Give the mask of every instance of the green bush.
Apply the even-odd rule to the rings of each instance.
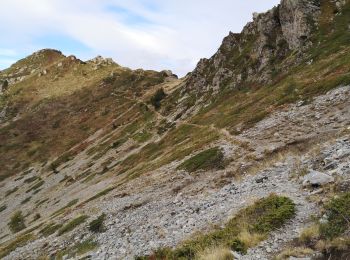
[[[151,97],[150,101],[152,105],[153,105],[155,109],[159,109],[161,105],[161,101],[166,97],[166,95],[163,88],[161,88],[157,90],[155,94]]]
[[[327,222],[320,225],[320,232],[322,236],[327,239],[332,239],[346,231],[349,227],[350,219],[350,192],[344,194],[337,198],[332,199],[329,204],[325,206],[326,210]]]
[[[83,215],[76,218],[69,222],[61,228],[59,229],[58,234],[58,235],[62,235],[63,234],[71,231],[81,224],[85,222],[88,217],[85,215]]]
[[[189,172],[194,172],[201,169],[205,170],[214,169],[220,169],[224,168],[224,157],[223,153],[219,147],[215,147],[210,149],[209,149],[202,152],[192,157],[184,162],[179,166],[178,165],[178,169],[183,169]]]
[[[10,229],[13,233],[16,233],[22,230],[26,227],[25,225],[25,221],[24,216],[23,216],[21,211],[16,211],[11,218],[9,223],[8,224],[8,225]]]
[[[104,221],[106,216],[103,212],[98,218],[94,220],[89,223],[89,230],[96,233],[100,232],[100,233],[105,231]]]

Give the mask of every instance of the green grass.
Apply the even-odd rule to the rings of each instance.
[[[40,181],[31,187],[25,192],[28,193],[34,190],[36,191],[37,190],[43,185],[44,185],[45,181],[40,179]]]
[[[91,197],[85,201],[84,200],[84,204],[90,202],[99,198],[106,195],[110,192],[117,188],[118,187],[111,187],[109,188],[108,188],[102,191]]]
[[[26,244],[34,239],[34,235],[30,233],[29,234],[25,234],[15,238],[15,239],[8,243],[4,245],[0,246],[0,256],[1,260],[3,258],[19,247],[22,247],[26,245]]]
[[[53,234],[63,226],[62,224],[50,223],[49,224],[44,227],[44,228],[39,231],[39,232],[42,236],[46,237],[52,234]]]
[[[320,225],[320,230],[321,236],[327,239],[332,239],[340,235],[349,229],[350,217],[350,191],[336,198],[332,199],[330,203],[325,206],[326,211],[325,215],[329,217],[327,217],[328,222]]]
[[[75,205],[79,200],[77,199],[75,199],[71,201],[66,205],[53,213],[53,214],[50,215],[52,216],[57,216],[65,212],[66,209],[71,207]]]
[[[174,249],[164,248],[158,250],[151,256],[140,257],[137,259],[167,259],[171,260],[180,259],[195,259],[198,254],[209,248],[224,246],[239,252],[245,253],[250,246],[254,245],[252,240],[257,243],[265,238],[272,231],[279,228],[295,215],[295,204],[288,198],[272,194],[268,197],[259,200],[252,205],[240,211],[222,228],[217,228],[205,234],[201,234],[183,243]]]
[[[189,172],[194,172],[198,170],[220,169],[224,168],[224,155],[220,148],[219,147],[215,147],[204,151],[196,155],[185,161],[180,165],[179,164],[178,169],[183,169]]]
[[[97,248],[99,244],[91,239],[88,239],[82,242],[79,242],[71,247],[68,248],[64,250],[60,251],[55,255],[55,259],[60,260],[66,255],[70,258],[74,258],[74,259],[79,256],[91,251]]]
[[[152,136],[152,134],[146,131],[143,131],[136,133],[133,137],[134,140],[140,143],[143,143],[149,140]]]
[[[0,98],[0,106],[9,104],[7,116],[14,117],[18,113],[22,113],[23,117],[15,122],[11,121],[9,125],[0,129],[0,139],[6,141],[0,148],[0,157],[4,164],[1,169],[0,180],[10,177],[36,163],[53,162],[50,169],[57,172],[57,168],[71,159],[78,153],[85,149],[89,145],[83,141],[100,129],[102,125],[106,126],[115,121],[115,131],[119,127],[120,138],[124,138],[125,133],[121,133],[124,130],[136,133],[146,121],[152,117],[153,113],[140,106],[135,106],[136,113],[127,110],[137,102],[134,95],[140,97],[155,84],[163,83],[164,77],[161,73],[153,71],[127,70],[116,65],[110,65],[102,67],[98,70],[93,70],[93,66],[66,59],[64,68],[59,68],[55,66],[48,68],[48,74],[42,77],[30,76],[10,88],[7,96]],[[66,113],[70,111],[85,111],[84,115],[77,113]],[[104,88],[100,90],[100,84],[104,84]],[[45,121],[41,119],[45,112]],[[60,142],[56,142],[59,134]],[[109,77],[113,71],[114,77]],[[116,95],[110,95],[116,91]],[[71,149],[74,145],[77,149]],[[111,79],[106,81],[106,77]],[[50,163],[46,166],[50,168]],[[58,76],[57,80],[53,79]]]
[[[88,217],[86,215],[82,215],[72,220],[63,226],[58,230],[58,234],[59,236],[63,234],[71,231],[77,227],[78,226],[85,222]]]
[[[176,160],[181,160],[186,156],[193,152],[201,149],[206,145],[216,140],[220,136],[217,132],[206,126],[202,127],[184,124],[176,128],[171,129],[158,143],[151,143],[142,148],[140,152],[136,154],[133,154],[120,163],[122,173],[132,169],[127,176],[128,180],[135,178],[148,171],[150,171],[160,167]]]
[[[8,224],[10,230],[14,233],[16,233],[26,228],[24,216],[23,216],[21,211],[17,211],[12,215],[9,223]]]

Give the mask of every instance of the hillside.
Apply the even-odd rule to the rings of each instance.
[[[262,14],[254,14],[253,21],[246,25],[241,33],[229,33],[212,58],[200,60],[194,71],[180,79],[170,71],[132,70],[100,56],[87,62],[51,49],[41,50],[19,61],[0,73],[0,218],[0,258],[13,259],[292,259],[305,257],[309,259],[345,259],[350,252],[350,81],[350,1],[282,0],[281,4]]]

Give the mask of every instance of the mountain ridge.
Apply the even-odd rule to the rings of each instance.
[[[350,252],[349,229],[345,220],[350,217],[349,205],[350,125],[349,102],[350,88],[350,1],[282,0],[280,5],[263,14],[255,14],[253,22],[249,23],[240,34],[229,33],[218,50],[210,59],[201,60],[193,72],[180,79],[170,71],[132,70],[99,56],[85,63],[73,56],[66,57],[59,51],[47,49],[35,53],[0,73],[2,84],[0,99],[0,190],[1,194],[0,207],[1,224],[0,257],[6,259],[83,259],[87,257],[99,259],[208,259],[212,255],[226,254],[227,259],[292,259],[297,256],[313,259],[339,259]]]

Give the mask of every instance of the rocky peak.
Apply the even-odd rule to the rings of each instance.
[[[6,82],[10,85],[23,81],[27,77],[33,74],[39,73],[39,74],[46,70],[47,67],[67,57],[60,52],[60,51],[52,49],[42,49],[17,62],[7,69],[0,72],[0,81]]]
[[[102,67],[110,65],[118,65],[118,64],[114,62],[112,58],[105,58],[99,55],[100,56],[95,57],[87,62],[94,65],[94,70],[96,70]]]
[[[291,51],[296,51],[301,54],[312,44],[311,37],[320,12],[320,0],[283,0],[280,4],[265,13],[257,14],[253,14],[253,21],[247,24],[240,34],[230,32],[228,36],[224,39],[221,46],[215,55],[208,59],[202,59],[199,63],[187,82],[188,89],[194,90],[199,94],[209,91],[218,92],[220,88],[236,88],[245,84],[256,83],[263,84],[269,81],[274,71],[282,69],[292,64],[284,64],[284,60]]]

